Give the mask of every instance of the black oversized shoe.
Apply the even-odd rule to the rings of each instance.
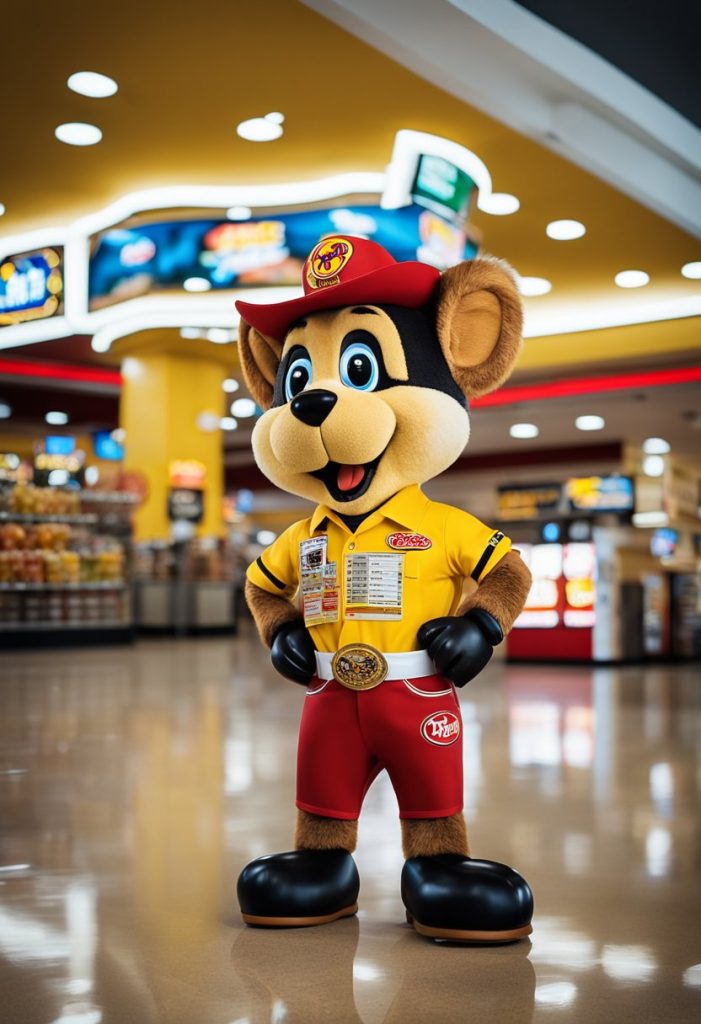
[[[264,856],[253,861],[243,869],[237,883],[237,894],[244,922],[250,925],[273,927],[299,927],[325,924],[356,913],[359,887],[359,877],[354,860],[346,850],[303,850]]]
[[[407,919],[420,934],[433,938],[476,943],[500,943],[514,941],[529,935],[532,930],[533,896],[527,883],[516,871],[501,863],[472,859],[455,853],[411,858],[405,862],[401,882],[402,899],[407,911]]]

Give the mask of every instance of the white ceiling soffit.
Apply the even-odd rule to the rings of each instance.
[[[510,0],[352,0],[302,0],[308,6],[438,86],[583,167],[691,233],[701,238],[701,131],[660,99],[589,49]]]

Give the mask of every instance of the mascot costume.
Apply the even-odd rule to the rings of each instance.
[[[260,469],[278,487],[318,503],[311,517],[290,526],[247,570],[246,597],[263,642],[270,648],[273,666],[282,675],[306,688],[298,743],[295,850],[257,858],[239,875],[238,898],[245,923],[271,927],[325,924],[356,912],[360,879],[352,855],[363,798],[378,773],[386,768],[399,804],[405,862],[400,886],[408,920],[422,936],[468,942],[504,942],[530,934],[533,898],[525,880],[507,865],[470,858],[463,814],[462,723],[456,691],[482,670],[524,606],[531,575],[506,536],[462,510],[427,499],[419,486],[449,467],[462,453],[469,436],[468,400],[496,389],[510,374],[521,345],[522,310],[513,276],[505,264],[489,258],[465,262],[443,273],[419,262],[396,262],[381,246],[364,238],[338,235],[320,241],[303,264],[303,297],[269,306],[237,301],[241,318],[239,348],[244,375],[252,395],[264,411],[253,432],[253,449]]]

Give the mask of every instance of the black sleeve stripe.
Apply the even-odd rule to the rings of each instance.
[[[496,531],[490,539],[485,549],[477,563],[470,577],[478,582],[481,575],[489,561],[495,549],[505,536],[502,531]]]
[[[286,584],[278,579],[264,564],[261,557],[259,557],[255,560],[257,565],[261,571],[279,590],[286,590]]]

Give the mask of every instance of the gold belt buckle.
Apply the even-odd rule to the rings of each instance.
[[[345,645],[334,654],[331,665],[333,676],[338,683],[351,690],[358,691],[369,690],[378,686],[383,682],[387,675],[389,666],[383,654],[370,645],[359,643]]]

